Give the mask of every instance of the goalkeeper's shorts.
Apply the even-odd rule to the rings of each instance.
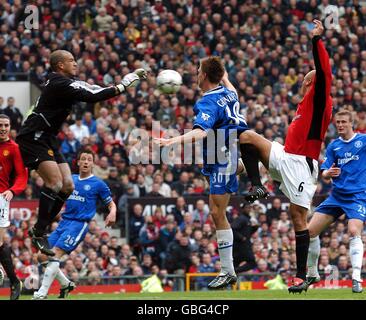
[[[33,132],[28,134],[19,136],[15,139],[19,147],[25,166],[31,169],[37,170],[40,163],[44,161],[54,161],[59,164],[62,163],[68,163],[62,153],[59,152],[59,143],[56,137],[52,135],[42,132]]]

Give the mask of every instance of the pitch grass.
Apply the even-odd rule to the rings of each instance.
[[[233,291],[223,291],[179,292],[149,293],[128,293],[102,294],[71,294],[68,298],[68,300],[223,300],[227,299],[231,300],[366,300],[366,292],[358,294],[352,293],[351,288],[345,289],[309,289],[307,293],[297,294],[290,294],[285,290],[255,290]],[[57,295],[50,295],[47,300],[52,300],[57,299]],[[30,300],[32,296],[21,296],[21,300]],[[0,297],[0,299],[8,299],[5,297]]]

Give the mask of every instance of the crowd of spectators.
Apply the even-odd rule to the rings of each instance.
[[[313,68],[310,34],[313,18],[324,19],[327,6],[332,3],[337,7],[338,17],[335,27],[326,29],[323,39],[330,55],[333,77],[332,92],[334,112],[344,107],[355,113],[355,131],[366,134],[366,7],[356,0],[323,1],[287,0],[264,1],[180,0],[102,0],[98,1],[78,0],[49,0],[25,1],[0,1],[0,71],[3,80],[20,80],[29,79],[41,89],[49,70],[49,57],[52,50],[63,49],[72,52],[78,62],[80,79],[92,84],[107,86],[120,81],[124,75],[139,67],[149,70],[148,79],[121,96],[96,104],[80,103],[75,106],[73,113],[58,136],[62,150],[71,167],[75,170],[75,156],[82,147],[92,148],[96,156],[95,175],[105,180],[111,188],[119,213],[118,227],[125,231],[125,216],[130,215],[130,245],[119,245],[119,239],[111,238],[91,221],[90,231],[84,242],[62,265],[66,273],[74,279],[85,276],[96,282],[104,275],[160,273],[209,272],[218,270],[219,265],[214,234],[206,203],[198,201],[191,212],[185,209],[184,197],[208,194],[207,185],[196,165],[131,165],[131,132],[137,128],[144,129],[152,135],[152,121],[160,121],[162,136],[171,128],[181,132],[192,127],[194,102],[201,96],[196,82],[199,59],[209,55],[218,55],[224,60],[230,79],[237,89],[240,97],[240,112],[244,114],[250,127],[269,139],[284,142],[288,125],[294,116],[299,99],[298,92],[305,74]],[[251,216],[259,228],[252,236],[252,244],[257,263],[254,273],[290,268],[294,265],[294,232],[286,210],[282,211],[280,201],[275,199],[273,208],[267,213],[259,206],[251,206]],[[345,221],[340,221],[328,232],[323,234],[320,268],[326,269],[329,264],[336,264],[340,270],[348,270],[350,265]],[[33,219],[12,223],[7,240],[11,246],[19,274],[26,273],[25,268],[37,262],[26,231],[34,223]],[[138,204],[126,211],[126,203],[129,197],[177,197],[177,205],[170,215],[164,216],[159,207],[151,217],[142,217],[143,207]],[[161,95],[156,88],[156,76],[161,69],[175,69],[183,76],[183,85],[176,95]],[[23,117],[15,110],[16,102],[0,98],[0,109],[12,115],[12,137],[16,135]],[[25,4],[35,4],[39,11],[39,29],[25,29]],[[32,171],[29,185],[23,195],[22,199],[37,199],[43,180]],[[263,181],[273,196],[280,194],[278,188],[262,167]],[[332,181],[320,180],[318,186],[317,194],[328,194]],[[326,140],[326,145],[336,136],[335,125],[331,123]],[[243,193],[249,186],[244,174],[240,179],[239,193]],[[230,215],[240,214],[234,210]]]

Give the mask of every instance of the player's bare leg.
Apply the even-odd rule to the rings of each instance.
[[[307,208],[291,203],[289,210],[294,227],[296,238],[296,259],[297,269],[296,276],[293,280],[293,284],[288,288],[289,292],[296,293],[296,292],[300,293],[303,291],[307,291],[309,285],[306,280],[306,265],[309,247],[310,238],[309,234],[309,230],[307,228],[307,215],[308,211]]]
[[[12,260],[10,248],[5,244],[3,242],[3,238],[5,234],[6,230],[6,228],[0,227],[0,262],[4,269],[10,281],[10,285],[11,291],[10,296],[10,300],[18,300],[21,293],[22,287],[22,283],[17,277],[14,270],[14,266]]]
[[[269,160],[271,148],[271,142],[261,136],[253,131],[247,130],[240,134],[239,138],[242,157],[247,173],[248,177],[252,183],[252,187],[248,194],[244,198],[249,202],[253,202],[258,199],[268,197],[268,192],[262,184],[260,178],[258,164],[259,159],[268,170]]]
[[[362,285],[361,272],[363,259],[363,255],[364,251],[363,244],[361,237],[362,232],[364,224],[362,220],[356,219],[348,219],[348,231],[350,238],[350,250],[349,254],[351,259],[352,271],[353,269],[352,278],[352,292],[357,293],[361,293],[363,290]]]
[[[238,161],[236,173],[236,175],[240,175],[245,173],[246,171],[244,164],[241,158],[239,158]]]
[[[72,178],[72,174],[69,165],[65,163],[58,164],[58,165],[62,178],[62,187],[59,193],[55,203],[50,212],[50,216],[53,220],[59,213],[68,197],[70,196],[74,189],[74,184]]]
[[[310,221],[308,225],[309,234],[310,238],[309,248],[307,262],[307,266],[308,270],[306,280],[309,285],[320,281],[320,277],[318,271],[318,261],[320,253],[320,243],[319,234],[335,221],[334,220],[333,216],[321,213],[315,212]]]
[[[210,209],[215,226],[221,265],[221,272],[215,279],[208,284],[208,289],[216,289],[223,288],[230,284],[236,283],[237,279],[234,268],[233,261],[232,247],[233,245],[233,235],[231,227],[226,216],[226,211],[230,198],[230,194],[219,195],[215,194],[210,194],[209,201]]]
[[[74,184],[72,178],[72,174],[69,165],[66,163],[60,163],[62,164],[58,164],[58,166],[62,176],[62,183],[63,183],[62,187],[60,191],[69,196],[73,191],[74,189]]]

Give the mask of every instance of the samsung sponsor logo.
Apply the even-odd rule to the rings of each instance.
[[[74,200],[82,202],[85,202],[85,198],[80,196],[72,195],[67,199],[72,200]]]
[[[338,159],[338,165],[346,164],[347,163],[353,160],[357,161],[358,159],[359,161],[359,155],[353,155],[353,156],[345,158],[342,158]]]
[[[72,195],[69,196],[68,200],[77,200],[75,201],[85,202],[85,197],[79,196],[78,194],[80,193],[76,190],[74,190]]]

